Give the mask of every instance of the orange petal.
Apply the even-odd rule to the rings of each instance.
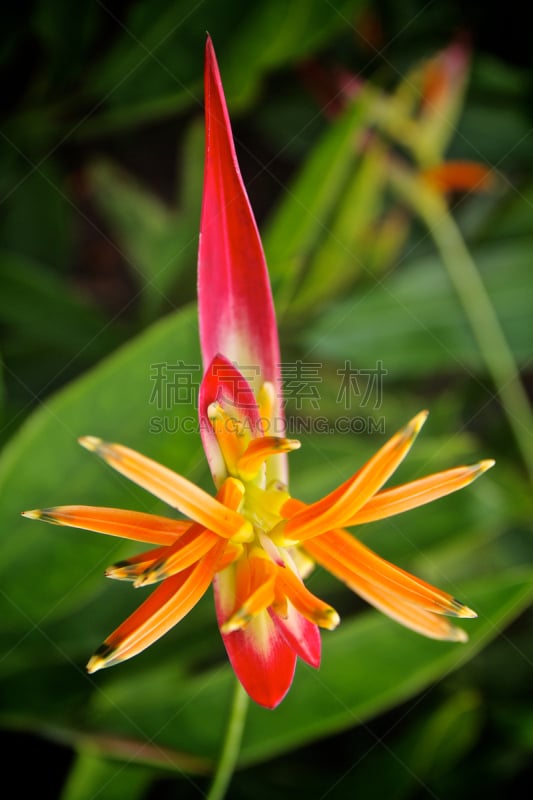
[[[236,478],[230,477],[226,479],[217,493],[216,499],[225,506],[234,511],[238,509],[244,497],[245,491],[244,485]]]
[[[243,545],[238,543],[228,542],[217,566],[217,572],[221,571],[240,558],[243,553]]]
[[[274,564],[261,556],[248,555],[239,561],[236,566],[235,577],[235,589],[233,614],[241,607],[255,591],[261,585],[272,577],[275,573],[275,568]]]
[[[476,617],[475,613],[450,595],[383,559],[345,531],[335,530],[306,544],[306,548],[317,561],[342,580],[350,585],[360,580],[375,586],[379,590],[389,593],[399,600],[411,603],[434,613],[460,617]]]
[[[298,512],[288,520],[280,524],[279,531],[273,530],[273,539],[278,535],[285,541],[303,541],[345,524],[382,486],[403,460],[427,417],[426,411],[420,413],[393,437],[353,476],[334,491],[319,501]]]
[[[401,624],[421,634],[433,639],[461,642],[468,641],[468,636],[464,630],[450,624],[446,618],[430,612],[420,607],[399,599],[396,595],[389,594],[380,587],[358,577],[349,584],[351,589],[376,608]]]
[[[227,621],[222,624],[220,629],[223,634],[228,634],[246,627],[255,616],[266,609],[273,603],[275,596],[275,575],[273,574],[268,577],[253,591],[249,595],[245,601],[231,616]]]
[[[154,461],[122,445],[105,442],[95,437],[87,436],[79,440],[84,447],[100,456],[112,467],[165,502],[221,536],[227,538],[235,537],[237,539],[248,540],[253,537],[253,529],[250,523],[241,516],[225,506],[194,484],[178,474]]]
[[[299,449],[301,445],[299,441],[272,436],[266,436],[251,441],[245,451],[240,457],[237,462],[237,469],[239,474],[243,480],[252,480],[257,474],[267,458],[274,455]]]
[[[222,541],[194,566],[164,581],[136,611],[110,635],[89,661],[87,668],[90,673],[112,665],[137,655],[163,635],[183,618],[198,601],[208,588],[226,543]]]
[[[324,552],[317,546],[318,540],[309,543],[317,561],[342,580],[355,592],[372,605],[398,622],[418,632],[431,638],[456,641],[467,641],[467,634],[461,629],[451,625],[443,616],[429,611],[424,607],[413,602],[413,597],[407,592],[390,591],[390,584],[386,587],[385,582],[374,581],[362,575],[348,569],[339,561]]]
[[[277,569],[277,585],[286,595],[296,610],[310,621],[329,630],[335,629],[341,621],[337,612],[333,608],[311,593],[289,567]]]
[[[134,581],[147,570],[150,566],[163,557],[169,548],[167,547],[160,547],[140,553],[134,556],[120,561],[106,568],[105,573],[106,577],[118,580]]]
[[[144,513],[119,509],[88,506],[70,505],[23,512],[23,516],[33,519],[38,519],[55,524],[88,530],[151,544],[172,545],[183,533],[189,529],[192,523]]]
[[[431,475],[415,481],[380,492],[373,497],[345,524],[349,526],[362,524],[390,517],[433,501],[467,486],[495,464],[493,460],[488,459],[473,465],[459,467]]]
[[[152,584],[184,570],[196,562],[208,553],[220,539],[218,535],[195,524],[191,528],[176,544],[165,549],[160,558],[148,566],[144,572],[140,574],[135,583],[136,588]]]
[[[243,414],[242,420],[237,417],[237,410],[233,409],[233,414],[228,414],[219,402],[214,401],[208,406],[207,411],[208,418],[215,434],[218,445],[222,453],[227,469],[230,473],[235,473],[238,460],[244,452],[251,437],[250,428],[246,426],[246,419]]]

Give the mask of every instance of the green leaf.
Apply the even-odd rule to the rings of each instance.
[[[312,348],[313,357],[338,363],[340,353],[350,352],[355,363],[374,364],[381,360],[394,380],[444,371],[485,373],[484,365],[455,296],[437,255],[406,264],[372,289],[363,288],[353,293],[349,300],[335,304],[328,313],[323,314],[311,332],[304,328],[300,336],[303,347]],[[531,236],[522,236],[478,246],[473,252],[503,328],[517,360],[525,363],[531,356],[530,324],[530,310],[533,304],[533,285],[530,279]]]
[[[203,472],[204,464],[196,423],[195,392],[201,377],[195,311],[190,309],[163,321],[110,357],[94,370],[51,399],[44,402],[5,449],[0,464],[0,495],[3,499],[0,516],[3,534],[0,544],[0,576],[7,605],[3,617],[3,626],[21,627],[69,614],[101,584],[101,569],[117,551],[117,542],[106,537],[89,536],[20,519],[20,512],[26,509],[73,503],[123,506],[163,512],[163,504],[114,475],[98,460],[81,450],[76,441],[80,435],[93,434],[132,446],[186,474]],[[182,374],[191,384],[188,398],[178,397],[178,385],[173,383]],[[185,430],[179,426],[185,418],[190,426]]]
[[[323,46],[334,36],[345,29],[347,20],[355,18],[366,4],[365,0],[337,0],[333,3],[310,2],[306,0],[292,0],[291,4],[282,0],[271,0],[267,3],[254,4],[239,26],[238,33],[227,54],[228,69],[222,73],[231,95],[237,93],[237,102],[243,104],[253,97],[258,79],[264,71],[270,71],[283,65],[300,61]],[[246,70],[241,69],[246,63]]]
[[[466,158],[493,164],[497,172],[517,171],[516,175],[523,176],[526,164],[530,169],[533,163],[529,138],[531,127],[529,113],[530,76],[526,69],[479,51],[474,59],[468,98],[449,155],[453,158]]]
[[[48,0],[34,4],[30,18],[30,24],[46,53],[39,76],[40,90],[46,89],[46,94],[50,93],[50,83],[56,91],[74,85],[87,61],[89,47],[94,41],[97,32],[99,12],[98,4],[82,2],[77,5],[76,25],[72,25],[72,10],[68,0]]]
[[[410,797],[422,788],[434,787],[436,778],[457,768],[457,764],[469,751],[477,739],[481,722],[482,705],[480,696],[470,690],[464,690],[449,697],[435,709],[431,711],[426,706],[414,721],[408,719],[399,734],[387,736],[386,752],[381,747],[373,748],[343,777],[342,786],[345,793],[370,786],[377,796],[395,800]]]
[[[0,337],[5,367],[5,406],[1,436],[3,441],[21,423],[40,398],[63,385],[117,346],[125,337],[126,329],[118,324],[111,326],[103,315],[69,287],[65,279],[61,279],[41,263],[16,253],[0,251]]]
[[[59,278],[42,264],[17,253],[6,251],[0,251],[0,322],[16,340],[16,346],[8,342],[7,353],[14,349],[20,353],[24,341],[28,349],[36,347],[35,332],[38,331],[38,346],[80,356],[84,362],[102,355],[118,343],[118,335],[106,326],[106,320],[96,309],[70,289],[65,281]]]
[[[88,752],[82,752],[77,757],[69,774],[67,782],[61,795],[61,800],[85,800],[89,797],[103,796],[107,800],[122,800],[126,797],[130,800],[134,800],[145,797],[145,792],[153,777],[152,771],[148,768],[135,764],[111,762]]]
[[[22,508],[76,502],[130,507],[161,512],[163,506],[76,448],[75,439],[80,434],[93,433],[131,445],[194,479],[205,468],[198,435],[182,428],[171,435],[152,434],[155,415],[160,421],[195,420],[193,396],[187,403],[169,402],[160,410],[154,400],[153,364],[176,364],[176,353],[190,366],[199,363],[195,315],[192,309],[156,325],[40,409],[6,448],[0,470],[2,539],[0,565],[5,609],[2,620],[3,686],[7,700],[2,719],[4,723],[43,730],[43,721],[62,726],[69,741],[78,742],[86,735],[93,744],[109,736],[132,742],[132,751],[148,738],[181,754],[211,759],[219,750],[232,676],[228,665],[212,667],[224,657],[210,600],[201,603],[177,629],[144,655],[96,678],[84,675],[80,666],[92,641],[92,649],[123,616],[126,604],[132,608],[139,600],[121,584],[103,588],[102,567],[116,558],[118,545],[106,538],[19,519],[17,515]],[[372,613],[346,620],[339,631],[324,637],[324,661],[319,673],[300,665],[291,694],[274,714],[255,707],[250,713],[242,758],[243,764],[265,759],[360,722],[406,699],[468,660],[530,602],[533,591],[530,573],[509,572],[463,587],[462,597],[481,612],[481,618],[469,626],[473,640],[464,646],[427,641]]]

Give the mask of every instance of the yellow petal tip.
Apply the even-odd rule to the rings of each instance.
[[[35,509],[21,512],[21,515],[26,518],[34,520],[39,520],[58,525],[62,525],[64,523],[56,518],[54,508],[46,508],[44,509]]]
[[[408,425],[408,427],[411,431],[413,435],[417,435],[423,426],[427,419],[429,415],[429,410],[422,410],[412,419]]]
[[[341,620],[339,615],[335,609],[331,608],[324,614],[319,627],[323,627],[329,630],[333,630],[337,628]]]
[[[451,629],[449,637],[449,641],[457,642],[460,643],[464,643],[468,642],[468,634],[461,628],[457,628],[455,627]]]
[[[111,665],[112,656],[116,649],[117,648],[104,642],[96,651],[87,664],[86,669],[89,674],[91,674],[101,669]]]
[[[97,437],[91,436],[83,436],[78,439],[79,444],[86,449],[91,452],[98,452],[101,448],[103,444],[103,440]]]
[[[286,439],[285,442],[285,446],[291,450],[296,450],[301,448],[301,443],[299,440],[291,439]]]
[[[104,667],[104,662],[100,657],[93,656],[89,661],[86,666],[86,670],[89,674],[93,674]]]
[[[481,461],[474,466],[477,468],[478,474],[482,474],[492,468],[496,463],[494,459],[486,459]]]
[[[473,619],[478,617],[477,613],[472,609],[455,599],[453,599],[450,613],[454,616],[461,618],[465,618]]]

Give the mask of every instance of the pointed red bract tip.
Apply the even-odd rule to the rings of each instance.
[[[272,415],[278,436],[284,433],[284,415],[281,403],[280,354],[275,315],[267,267],[259,234],[237,161],[227,106],[212,41],[208,36],[206,47],[205,74],[205,105],[206,137],[204,183],[198,263],[199,326],[203,363],[207,366],[219,352],[244,371],[256,398],[265,383],[275,387]],[[268,470],[269,480],[277,479],[287,482],[287,455],[282,453],[269,459]]]
[[[250,381],[256,393],[265,380],[278,384],[279,347],[273,303],[264,254],[257,227],[238,165],[224,93],[212,41],[208,37],[206,45],[205,82],[206,150],[198,271],[198,284],[200,331],[203,360],[207,366],[218,352],[251,371]]]

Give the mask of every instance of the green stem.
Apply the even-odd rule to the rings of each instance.
[[[238,760],[248,705],[248,696],[237,679],[226,732],[224,741],[212,782],[205,800],[220,800],[224,798],[232,777]]]
[[[527,395],[520,379],[520,372],[506,339],[486,288],[459,229],[443,197],[406,174],[405,170],[394,170],[394,184],[427,226],[441,257],[457,295],[462,305],[481,354],[500,398],[501,404],[531,479],[533,482],[533,415]]]

